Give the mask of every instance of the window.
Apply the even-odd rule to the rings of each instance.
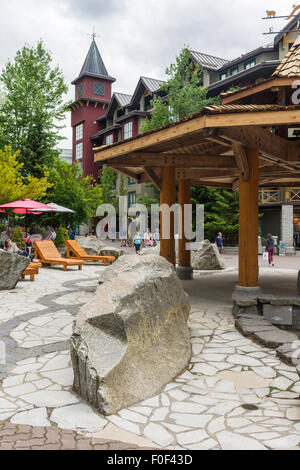
[[[94,85],[94,94],[102,96],[104,96],[105,92],[105,88],[103,84],[101,83],[95,82]]]
[[[227,72],[224,72],[220,74],[219,79],[221,80],[225,80],[227,77]]]
[[[255,66],[256,64],[256,59],[254,59],[256,58],[252,59],[244,63],[244,69],[246,70],[251,68]]]
[[[230,75],[232,76],[238,73],[239,73],[239,68],[237,67],[232,67],[234,68],[230,69]]]
[[[124,139],[127,139],[132,137],[132,122],[129,122],[124,125]]]
[[[108,145],[112,144],[113,142],[113,134],[110,134],[106,136],[105,140],[105,144]]]
[[[128,206],[129,208],[136,204],[136,192],[129,192],[128,195]]]
[[[77,141],[83,139],[83,123],[80,124],[75,127],[75,141]]]
[[[83,94],[83,84],[79,84],[78,87],[78,97],[81,97]]]
[[[81,161],[77,162],[77,163],[79,167],[80,172],[82,173],[83,167],[82,161]]]
[[[75,149],[75,159],[78,160],[82,159],[83,155],[83,142],[76,144]]]
[[[136,184],[136,180],[133,178],[129,177],[128,180],[128,185]]]

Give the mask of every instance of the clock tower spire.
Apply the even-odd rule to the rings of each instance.
[[[97,119],[104,116],[112,94],[111,87],[115,79],[109,75],[98,48],[95,40],[96,34],[93,32],[91,45],[78,77],[71,82],[75,87],[75,101],[70,105],[71,115],[71,123],[73,130],[73,163],[78,162],[83,172],[83,176],[92,175],[97,182],[98,179],[98,170],[93,160],[93,145],[90,137],[96,133],[99,129],[99,125]]]

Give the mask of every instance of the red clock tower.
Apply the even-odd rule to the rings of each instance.
[[[93,144],[90,137],[102,129],[100,124],[95,120],[104,116],[108,105],[111,99],[111,87],[115,79],[109,75],[102,59],[94,38],[80,73],[78,77],[71,83],[75,85],[75,101],[70,105],[71,115],[71,124],[73,131],[72,159],[73,163],[78,162],[83,171],[83,176],[91,175],[97,182],[98,178],[98,171],[97,167],[94,163]]]

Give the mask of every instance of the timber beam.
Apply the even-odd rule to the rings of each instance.
[[[173,154],[152,154],[139,153],[135,154],[130,154],[126,156],[117,157],[109,161],[104,162],[106,166],[119,167],[119,168],[126,167],[151,167],[149,168],[158,167],[173,166],[179,168],[192,168],[215,169],[221,169],[236,168],[236,164],[234,156],[222,155],[199,155],[181,154],[177,155]]]
[[[279,158],[284,160],[288,160],[288,141],[262,128],[248,126],[250,127],[222,128],[220,128],[218,133],[221,137],[231,142],[251,148],[258,148],[260,152],[272,157]]]
[[[249,178],[249,166],[246,152],[246,148],[242,145],[239,144],[235,142],[232,142],[232,147],[236,160],[237,166],[240,172],[240,176],[242,180],[247,181]]]
[[[139,184],[141,181],[141,174],[138,174],[131,171],[126,168],[120,168],[116,166],[114,166],[113,169],[120,173],[124,174],[126,176],[135,179]]]
[[[157,188],[160,192],[162,188],[162,184],[161,179],[154,171],[151,167],[143,167],[143,170],[146,175],[153,183]]]
[[[236,169],[227,169],[223,170],[215,169],[210,170],[200,169],[186,169],[176,169],[176,180],[185,179],[191,179],[195,180],[197,179],[212,178],[219,179],[217,178],[230,177],[239,176],[239,171]]]

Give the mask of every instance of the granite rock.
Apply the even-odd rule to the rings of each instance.
[[[140,253],[140,256],[151,255],[160,255],[160,245],[158,244],[157,246],[153,247],[143,248]]]
[[[16,254],[11,254],[0,250],[0,290],[9,290],[14,289],[21,275],[30,263],[30,259],[20,255]]]
[[[88,254],[93,256],[93,255],[97,256],[100,255],[100,251],[103,247],[104,246],[102,241],[100,240],[95,236],[89,236],[85,237],[83,236],[79,236],[75,238],[77,239],[76,240],[79,244],[86,252]]]
[[[192,259],[192,265],[195,270],[221,270],[225,269],[225,264],[221,258],[217,247],[208,240],[206,240],[201,243],[201,247],[193,254]]]
[[[109,247],[107,246],[103,246],[100,250],[98,254],[101,256],[113,256],[117,259],[124,255],[127,255],[128,253],[127,251],[120,248]]]
[[[137,255],[122,256],[114,264],[103,271],[98,289],[93,300],[81,308],[77,316],[71,341],[71,354],[74,372],[74,391],[106,415],[114,414],[121,409],[152,396],[184,370],[191,358],[191,348],[189,330],[187,324],[190,307],[188,297],[185,293],[172,265],[160,256],[152,255],[141,257]]]

